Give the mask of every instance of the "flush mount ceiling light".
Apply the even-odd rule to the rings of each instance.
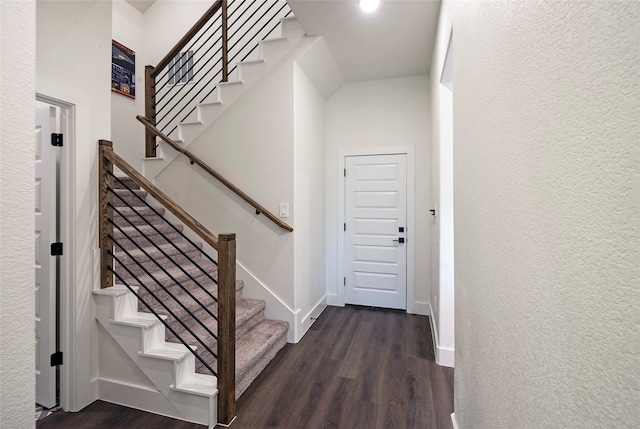
[[[380,0],[358,0],[359,7],[365,12],[370,13],[374,11],[378,8],[380,4]]]

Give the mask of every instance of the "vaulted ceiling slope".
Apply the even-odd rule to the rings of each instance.
[[[371,13],[365,13],[358,8],[357,0],[287,0],[308,36],[324,36],[346,82],[378,79],[429,73],[440,5],[440,1],[432,0],[382,0],[379,8]]]

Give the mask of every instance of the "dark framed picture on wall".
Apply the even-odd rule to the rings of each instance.
[[[111,90],[117,92],[131,98],[135,99],[135,52],[112,39],[112,81]]]

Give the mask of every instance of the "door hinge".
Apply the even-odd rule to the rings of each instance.
[[[63,255],[63,243],[59,242],[55,242],[57,243],[51,243],[51,255],[54,256],[58,256]]]
[[[343,173],[344,175],[345,178],[346,176],[346,168],[345,168]]]
[[[344,223],[343,226],[343,230],[346,231],[346,223]]]
[[[343,285],[346,286],[346,277],[343,277]]]
[[[53,146],[62,147],[63,145],[63,134],[59,133],[52,133],[51,136],[51,145]]]
[[[60,350],[51,355],[50,359],[51,365],[52,367],[57,366],[59,366],[63,364],[63,354]]]

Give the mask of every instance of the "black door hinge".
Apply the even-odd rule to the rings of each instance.
[[[346,286],[346,277],[343,277],[343,285]]]
[[[59,133],[52,133],[51,136],[51,145],[53,146],[62,147],[63,145],[63,134]]]
[[[51,360],[51,365],[52,367],[57,366],[59,366],[63,364],[63,354],[60,350],[51,355],[50,362]]]
[[[344,177],[346,177],[346,167],[344,170]]]
[[[344,231],[346,231],[346,224],[345,222],[343,227]]]
[[[51,255],[54,256],[58,256],[63,255],[63,243],[59,242],[55,242],[57,243],[51,243]]]

